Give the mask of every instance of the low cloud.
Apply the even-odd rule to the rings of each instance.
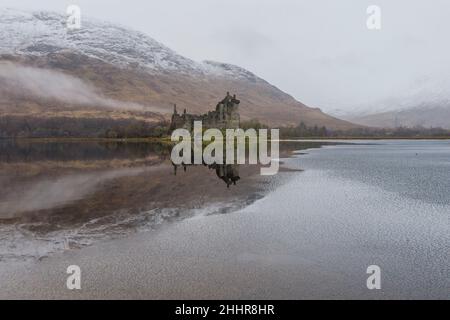
[[[19,65],[9,62],[0,62],[0,83],[4,89],[11,91],[16,94],[21,94],[34,96],[40,98],[56,100],[74,105],[82,105],[97,106],[106,108],[126,110],[150,110],[141,105],[133,103],[115,100],[105,97],[92,85],[76,77],[56,71],[45,69]]]

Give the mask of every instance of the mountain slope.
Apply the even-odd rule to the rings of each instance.
[[[197,62],[184,57],[142,33],[109,23],[83,19],[81,30],[69,31],[65,28],[65,16],[49,12],[25,12],[2,8],[0,17],[0,113],[5,114],[45,116],[78,115],[97,117],[109,117],[113,114],[118,117],[141,117],[153,121],[162,115],[167,118],[172,111],[174,103],[192,113],[199,113],[211,110],[227,91],[237,94],[241,101],[241,114],[243,119],[256,119],[274,126],[296,125],[302,121],[309,125],[327,126],[332,129],[347,129],[357,126],[329,116],[320,111],[306,106],[254,74],[238,66],[212,61]]]
[[[440,103],[435,104],[429,103],[396,111],[391,111],[348,118],[352,121],[364,125],[376,127],[397,127],[401,126],[408,127],[415,127],[419,126],[428,128],[429,127],[440,127],[446,129],[450,129],[450,101],[443,101]]]

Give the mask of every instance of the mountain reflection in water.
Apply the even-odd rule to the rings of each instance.
[[[88,245],[93,239],[119,235],[138,230],[153,228],[161,223],[186,218],[201,211],[205,214],[230,212],[247,205],[262,197],[267,191],[273,177],[259,177],[259,165],[185,165],[180,173],[170,160],[171,145],[154,143],[96,142],[31,142],[0,140],[0,185],[2,189],[0,198],[0,260],[22,255],[18,241],[23,238],[25,249],[29,246],[28,241],[43,241],[61,246],[61,237],[70,242],[69,247]],[[281,157],[295,150],[317,147],[323,143],[295,143],[280,144]]]

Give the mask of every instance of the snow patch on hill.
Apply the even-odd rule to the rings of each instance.
[[[91,19],[87,19],[83,17],[81,30],[70,30],[66,28],[66,15],[52,12],[30,12],[12,9],[0,9],[0,54],[25,55],[34,55],[39,56],[57,52],[68,49],[122,67],[137,66],[145,68],[150,72],[162,73],[169,72],[195,74],[201,76],[220,76],[255,81],[259,79],[252,73],[242,68],[229,64],[210,61],[198,62],[182,56],[164,45],[141,32],[107,22]]]

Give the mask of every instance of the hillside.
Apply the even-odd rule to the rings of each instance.
[[[184,57],[142,33],[109,23],[83,19],[83,26],[81,30],[69,31],[64,27],[65,16],[48,12],[25,12],[8,9],[0,9],[0,112],[2,116],[11,115],[19,117],[63,117],[123,119],[132,118],[154,123],[168,118],[175,102],[180,109],[186,108],[190,113],[202,113],[212,109],[227,91],[237,94],[241,102],[241,116],[243,120],[254,119],[273,126],[296,125],[302,121],[309,126],[325,126],[331,129],[345,129],[357,127],[352,123],[334,118],[315,108],[310,108],[254,74],[238,66],[212,61],[197,62]]]
[[[438,127],[446,129],[450,129],[450,102],[444,102],[437,104],[430,103],[394,111],[390,111],[354,117],[350,117],[351,121],[364,125],[375,127],[392,127],[390,128],[399,127],[421,127],[428,128],[432,127],[436,128]]]

